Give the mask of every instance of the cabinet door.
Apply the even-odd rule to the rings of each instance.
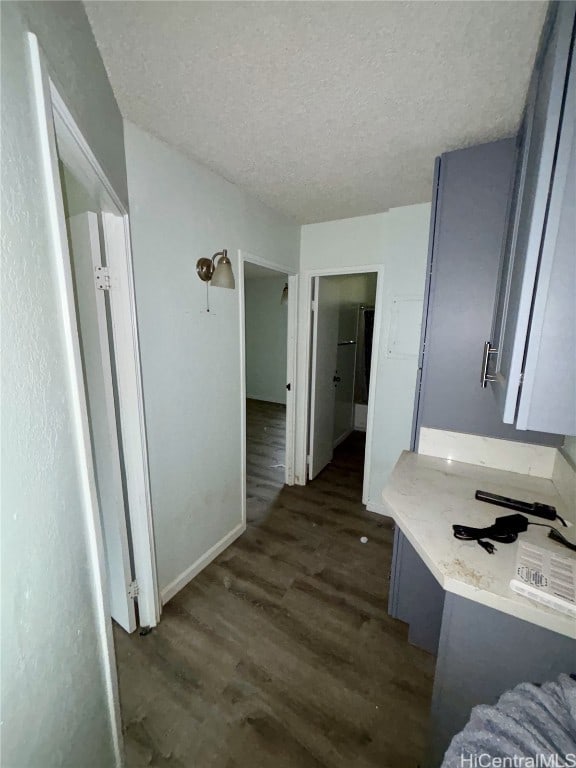
[[[564,434],[576,435],[576,60],[573,56],[566,94],[559,142],[534,301],[524,367],[524,377],[520,395],[516,424],[519,429],[541,429]]]
[[[509,228],[504,255],[499,297],[493,330],[492,344],[498,351],[492,386],[503,421],[510,424],[515,421],[532,306],[557,145],[574,21],[575,4],[571,2],[555,4],[548,20],[546,35],[531,84],[522,133],[515,187],[515,199],[510,211]]]
[[[508,139],[444,154],[440,162],[438,191],[435,209],[427,307],[422,355],[421,387],[416,400],[416,447],[419,428],[426,427],[539,444],[560,444],[557,436],[515,430],[514,425],[504,424],[492,393],[480,384],[481,351],[491,332],[502,248],[515,154],[515,140]]]

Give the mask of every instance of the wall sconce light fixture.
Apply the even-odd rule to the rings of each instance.
[[[230,259],[227,255],[227,250],[223,249],[222,251],[215,253],[211,259],[205,258],[198,259],[196,267],[197,274],[202,281],[210,283],[212,287],[226,288],[231,289],[235,289],[235,280]],[[217,257],[221,257],[216,261]]]

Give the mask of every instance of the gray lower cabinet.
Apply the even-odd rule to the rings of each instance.
[[[420,359],[413,428],[413,449],[417,448],[418,433],[421,426],[546,445],[561,445],[562,437],[533,431],[518,431],[514,425],[504,423],[493,393],[480,384],[481,355],[485,341],[490,338],[497,291],[500,262],[506,228],[506,218],[515,160],[515,140],[509,139],[447,153],[437,159]]]
[[[576,164],[574,139],[576,119],[576,64],[573,52],[576,3],[571,1],[551,4],[530,86],[523,120],[517,143],[514,177],[507,224],[507,234],[502,256],[498,295],[490,340],[489,380],[501,420],[522,430],[540,430],[560,434],[576,434]]]
[[[445,599],[431,710],[429,747],[424,764],[426,768],[438,768],[453,737],[462,730],[468,721],[472,707],[481,704],[493,705],[503,693],[523,682],[541,683],[554,680],[562,673],[570,674],[576,672],[576,641],[572,639],[464,598],[448,593]]]
[[[468,722],[472,708],[479,704],[494,704],[504,692],[523,682],[540,683],[555,679],[562,673],[576,673],[576,641],[572,639],[451,593],[445,593],[400,529],[396,526],[389,601],[389,614],[409,624],[409,642],[437,655],[437,659],[430,717],[429,743],[424,762],[425,768],[438,768],[451,740]]]
[[[395,532],[388,612],[392,616],[409,625],[408,642],[436,655],[438,650],[444,599],[444,591],[399,528],[396,526]]]

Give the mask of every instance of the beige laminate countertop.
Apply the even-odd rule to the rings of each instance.
[[[528,501],[538,501],[555,506],[559,514],[574,524],[574,510],[567,509],[551,480],[413,453],[405,451],[401,455],[383,492],[383,500],[387,512],[395,521],[442,587],[447,591],[572,638],[576,638],[576,619],[514,593],[509,585],[513,575],[518,544],[496,544],[498,550],[491,556],[474,541],[468,542],[453,538],[452,524],[458,523],[475,527],[488,527],[496,518],[514,512],[475,500],[475,491],[479,489]],[[518,537],[550,549],[564,556],[576,557],[575,553],[549,539],[547,528],[531,526]],[[534,522],[549,522],[539,518],[528,516]],[[550,523],[561,528],[561,523]]]

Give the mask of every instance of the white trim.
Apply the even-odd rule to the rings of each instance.
[[[239,327],[240,349],[240,401],[239,405],[241,418],[240,451],[241,501],[241,524],[245,530],[247,513],[247,465],[246,436],[247,432],[246,421],[246,367],[245,360],[246,356],[245,349],[245,295],[244,262],[240,251],[238,251],[238,278],[239,300]]]
[[[162,604],[164,605],[182,589],[197,575],[205,568],[235,540],[246,530],[245,522],[242,522],[220,540],[199,558],[166,587],[161,592]]]
[[[286,468],[285,479],[286,485],[295,485],[295,462],[297,383],[297,354],[298,332],[298,296],[299,280],[297,275],[288,275],[288,318],[287,341],[287,382],[291,382],[291,391],[287,393],[287,405],[289,401],[291,407],[286,410],[285,464]]]
[[[123,745],[117,677],[111,620],[109,616],[104,549],[99,513],[84,384],[67,235],[61,190],[49,82],[42,53],[36,35],[27,32],[40,150],[40,154],[58,292],[67,365],[78,466],[82,489],[95,609],[95,619],[101,650],[103,671],[107,694],[116,766],[123,766]]]
[[[375,317],[371,363],[371,372],[369,390],[362,500],[362,504],[368,504],[372,452],[375,400],[374,393],[379,361],[380,340],[381,336],[384,293],[384,265],[360,265],[352,267],[328,268],[305,270],[301,276],[301,289],[299,348],[304,353],[300,355],[301,366],[298,371],[298,400],[296,430],[297,438],[295,453],[296,481],[302,485],[306,484],[308,476],[307,457],[309,453],[310,370],[312,352],[311,329],[312,279],[326,276],[351,275],[373,273],[377,274],[377,285],[375,307]]]
[[[126,214],[127,210],[116,192],[80,130],[71,112],[52,81],[49,84],[56,137],[58,137],[58,154],[75,176],[82,180],[89,190],[96,188],[98,197],[110,211],[120,215]],[[104,199],[101,198],[104,191]]]
[[[281,264],[271,262],[247,252],[238,249],[240,311],[239,322],[240,329],[241,395],[241,465],[242,487],[242,521],[246,522],[246,366],[245,343],[245,263],[251,263],[288,276],[289,291],[288,296],[287,362],[286,381],[291,383],[291,390],[287,391],[286,400],[285,472],[285,484],[294,485],[296,410],[297,341],[298,291],[298,277],[294,269]]]
[[[373,441],[373,432],[375,405],[376,378],[378,373],[384,301],[384,267],[380,266],[377,271],[377,285],[375,305],[374,323],[368,403],[366,434],[365,467],[363,482],[362,501],[366,506],[369,502],[369,496]]]
[[[248,262],[258,266],[290,276],[294,276],[298,273],[294,268],[290,267],[263,259],[247,251],[243,251],[239,248],[238,253],[239,258],[244,262]]]
[[[300,485],[306,485],[308,478],[309,439],[308,421],[310,402],[310,393],[311,381],[310,377],[311,355],[312,305],[312,280],[315,275],[305,272],[300,279],[300,306],[298,350],[299,354],[298,379],[298,399],[296,424],[295,465],[295,480]]]
[[[305,429],[306,441],[307,466],[305,476],[306,482],[312,479],[315,454],[313,442],[312,427],[316,422],[317,414],[317,403],[315,395],[316,387],[317,357],[318,347],[316,343],[312,343],[309,347],[311,354],[310,362],[305,366],[309,371],[308,385],[306,393],[307,402],[306,413],[310,415]],[[310,281],[310,331],[308,335],[308,340],[317,340],[318,327],[319,277],[313,276]]]

